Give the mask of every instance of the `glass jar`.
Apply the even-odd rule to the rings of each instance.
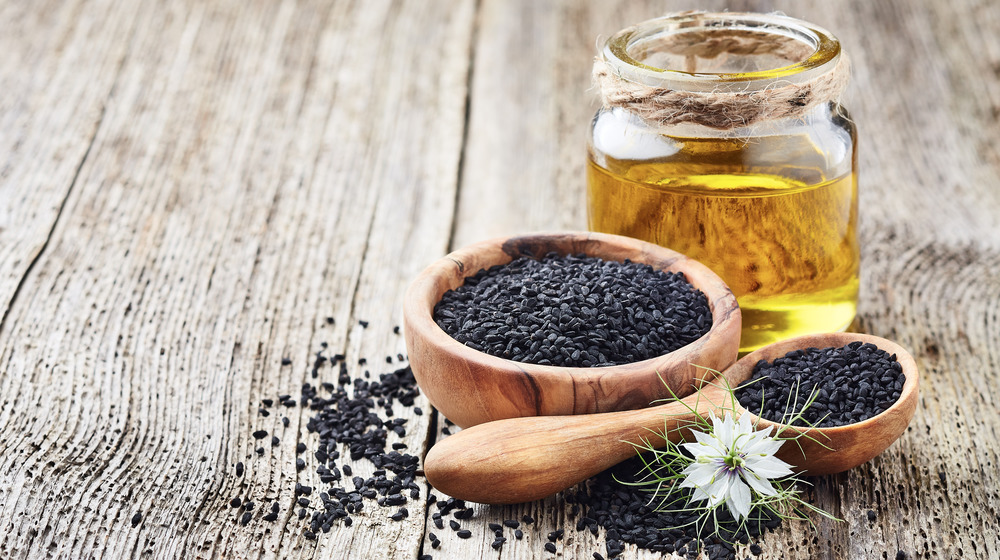
[[[743,314],[742,353],[795,335],[846,330],[856,315],[860,261],[857,231],[856,130],[839,99],[850,72],[838,41],[826,30],[786,16],[739,13],[687,13],[651,20],[618,32],[608,40],[595,64],[595,80],[601,90],[603,105],[592,120],[588,168],[588,218],[590,230],[630,236],[657,243],[697,259],[721,275],[736,295]]]

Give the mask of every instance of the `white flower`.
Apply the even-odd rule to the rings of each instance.
[[[708,500],[708,507],[713,508],[725,502],[736,520],[749,516],[753,492],[766,497],[777,493],[768,480],[787,476],[792,473],[790,465],[773,456],[783,443],[770,437],[771,428],[754,432],[750,415],[744,414],[736,422],[728,411],[722,420],[712,415],[713,428],[709,434],[698,431],[693,431],[696,442],[683,444],[684,449],[691,453],[695,459],[682,472],[686,477],[680,486],[684,488],[694,488],[692,500]]]

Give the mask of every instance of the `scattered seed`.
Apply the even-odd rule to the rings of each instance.
[[[555,544],[551,542],[547,542],[544,546],[545,550],[551,553],[555,554],[557,549]]]
[[[322,381],[316,385],[305,383],[297,400],[286,394],[277,397],[277,404],[289,407],[300,406],[311,413],[306,425],[307,432],[319,435],[315,444],[299,443],[294,447],[298,456],[310,451],[316,460],[316,472],[323,485],[314,500],[303,498],[313,493],[313,488],[296,483],[294,504],[299,507],[295,517],[305,524],[303,535],[310,540],[316,540],[320,532],[327,533],[339,522],[348,528],[353,525],[352,515],[363,511],[366,503],[377,502],[379,506],[396,508],[391,517],[407,518],[410,512],[404,506],[408,501],[420,499],[420,486],[416,480],[419,457],[401,452],[407,448],[400,442],[390,446],[387,441],[389,432],[404,436],[406,419],[390,417],[392,406],[412,407],[420,391],[409,367],[402,367],[371,380],[353,377],[341,353],[328,359],[324,354],[328,345],[322,344],[313,366],[313,378],[331,371],[337,383]],[[349,460],[354,462],[367,460],[375,466],[373,475],[367,479],[355,476],[351,467],[342,463]],[[307,465],[302,457],[296,459],[296,468],[303,471]],[[270,434],[260,429],[253,436],[259,440]],[[465,508],[464,503],[451,501],[451,509]],[[271,398],[261,401],[267,408],[276,404]],[[248,511],[238,521],[244,524],[249,523]],[[237,474],[242,475],[243,467],[241,462],[237,467]],[[350,491],[343,486],[349,481],[354,485]],[[263,456],[265,449],[258,446],[256,452]],[[284,416],[281,422],[287,427],[290,421]],[[444,527],[439,516],[434,524]],[[276,435],[271,442],[281,444]],[[271,522],[270,514],[262,517]],[[347,450],[342,459],[341,449]]]
[[[241,499],[238,497],[234,497],[230,502],[230,506],[233,508],[239,508],[241,505]]]
[[[471,531],[466,529],[464,529],[456,532],[456,534],[459,538],[466,539],[470,538],[472,535]]]
[[[133,528],[138,526],[141,522],[142,520],[142,516],[141,512],[137,512],[132,516],[131,521],[131,525]]]

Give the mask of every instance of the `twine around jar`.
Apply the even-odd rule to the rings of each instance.
[[[620,107],[632,112],[648,122],[660,125],[694,123],[717,129],[729,129],[751,125],[768,120],[803,116],[818,104],[838,100],[849,80],[849,63],[845,54],[841,53],[836,65],[830,70],[808,80],[795,83],[777,80],[773,85],[754,90],[697,92],[648,85],[629,80],[616,73],[614,68],[599,56],[594,63],[593,78],[600,91],[603,105],[606,109]],[[758,31],[730,29],[723,34],[717,28],[709,31],[687,33],[670,38],[669,53],[687,57],[686,72],[695,73],[696,58],[711,59],[724,54],[751,55],[769,54],[787,60],[791,65],[808,57],[812,52],[809,46],[799,41]]]

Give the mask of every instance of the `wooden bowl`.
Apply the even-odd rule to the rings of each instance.
[[[732,292],[720,278],[702,264],[661,246],[621,236],[587,232],[539,233],[537,234],[493,239],[462,248],[429,265],[410,285],[404,297],[404,328],[410,364],[417,381],[432,404],[450,420],[463,428],[500,419],[529,416],[583,414],[648,407],[655,400],[692,393],[702,380],[732,365],[738,354],[742,316]],[[664,271],[684,273],[689,283],[706,294],[714,322],[709,332],[687,346],[655,358],[622,365],[586,368],[559,367],[516,362],[479,352],[456,341],[435,323],[432,312],[444,293],[463,284],[467,276],[523,256],[540,258],[549,253],[586,255],[621,262],[627,259]]]

